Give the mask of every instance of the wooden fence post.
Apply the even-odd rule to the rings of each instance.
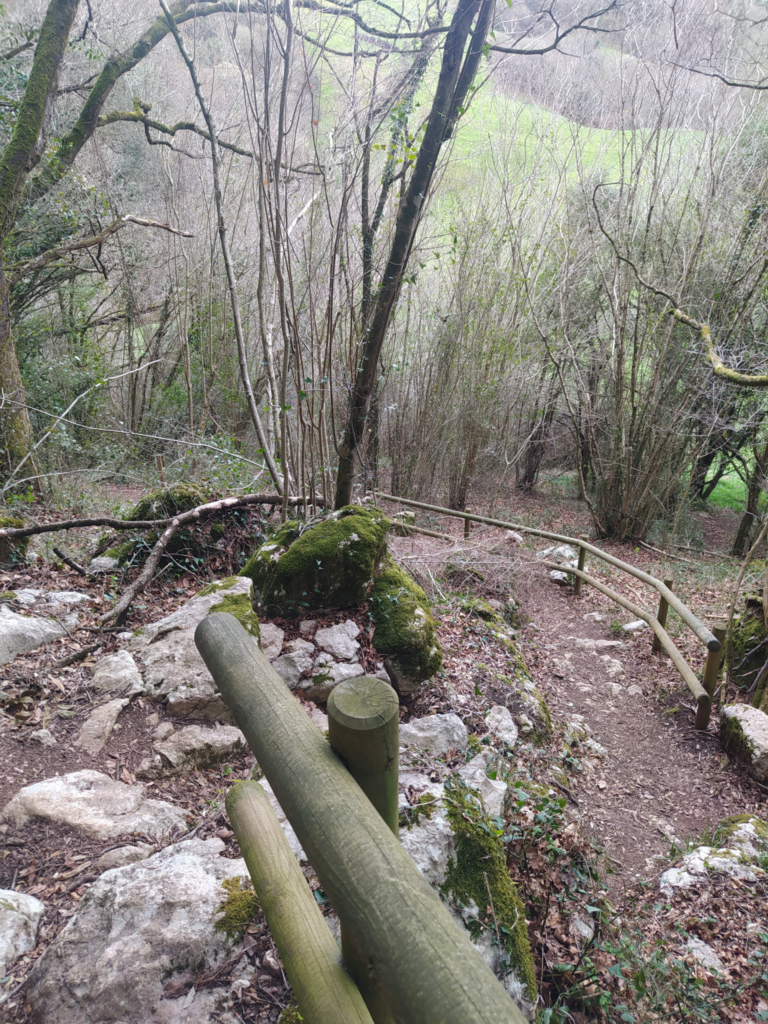
[[[263,788],[256,782],[239,781],[226,796],[226,809],[261,906],[276,944],[304,1020],[309,1024],[374,1024],[359,990],[344,968],[339,951]]]
[[[471,520],[465,517],[464,522],[464,539],[470,539],[471,524]],[[471,512],[470,508],[465,508],[464,512],[468,513]]]
[[[668,601],[661,595],[659,602],[659,606],[657,616],[657,620],[662,627],[665,627],[668,611]],[[660,651],[662,646],[658,636],[654,634],[652,645],[652,651],[656,652]],[[675,582],[671,579],[665,579],[664,583],[670,590]]]
[[[332,690],[328,700],[329,738],[332,747],[394,835],[398,836],[399,699],[393,688],[382,679],[359,677],[341,683]],[[343,921],[341,927],[341,948],[344,962],[359,986],[375,1024],[395,1024],[376,987],[369,979],[366,960],[360,957]]]
[[[724,650],[722,647],[720,651],[709,651],[706,660],[702,682],[704,688],[710,696],[710,706],[699,704],[696,720],[696,730],[706,730],[709,723],[712,703],[716,687],[717,679]],[[713,626],[712,631],[715,636],[722,644],[726,631],[723,625]]]
[[[585,566],[586,550],[581,544],[579,547],[578,564],[577,569],[583,572]],[[580,593],[582,582],[581,577],[575,576],[574,594],[578,596]]]
[[[462,930],[252,638],[232,615],[222,613],[205,617],[197,627],[194,642],[299,839],[331,902],[348,932],[388,1013],[400,1024],[522,1024],[526,1019]]]

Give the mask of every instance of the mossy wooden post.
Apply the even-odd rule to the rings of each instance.
[[[585,565],[586,551],[583,546],[579,545],[578,565],[577,566],[578,570],[583,572]],[[580,577],[576,575],[574,587],[574,594],[578,596],[580,593],[582,581]]]
[[[360,958],[364,960],[370,981],[397,1024],[524,1024],[523,1015],[473,945],[467,933],[461,929],[288,688],[242,626],[232,616],[222,613],[204,618],[194,633],[197,647],[273,789]]]
[[[661,595],[659,602],[659,606],[657,615],[657,619],[660,625],[664,628],[666,624],[667,615],[669,606],[667,600]],[[661,642],[658,636],[654,634],[652,645],[652,651],[657,652],[661,650],[662,646]],[[665,579],[664,583],[670,590],[675,582],[671,579]]]
[[[710,697],[710,705],[702,704],[698,705],[696,720],[696,730],[706,730],[709,723],[711,708],[723,653],[723,649],[719,651],[709,651],[707,657],[702,680],[702,684]],[[726,628],[721,624],[712,628],[713,635],[722,643],[725,637]]]
[[[464,518],[464,538],[469,540],[471,529],[471,521],[469,517]],[[470,513],[472,511],[468,508],[464,508],[466,513]]]
[[[258,783],[240,781],[230,790],[226,799],[227,812],[270,929],[304,1020],[309,1024],[374,1024],[360,992],[343,966],[338,948],[289,845],[265,792]]]
[[[329,738],[332,747],[394,835],[398,836],[398,765],[399,743],[399,700],[393,688],[382,680],[365,676],[343,682],[332,690],[328,700]],[[393,1020],[382,1003],[374,986],[369,986],[365,960],[358,957],[354,942],[350,940],[347,929],[342,922],[341,945],[344,962],[356,980],[376,1024],[393,1024]]]

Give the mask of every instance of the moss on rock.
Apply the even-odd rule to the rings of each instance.
[[[294,1003],[282,1010],[277,1020],[277,1024],[301,1024],[304,1020],[299,1011],[298,1004]]]
[[[387,519],[379,509],[369,507],[347,506],[318,521],[305,526],[295,521],[286,522],[249,560],[239,574],[251,578],[254,585],[254,609],[268,615],[295,616],[311,609],[343,608],[359,603],[368,596],[376,567],[385,554]]]
[[[215,924],[215,931],[223,933],[233,945],[241,941],[249,925],[259,913],[260,907],[257,896],[249,879],[237,877],[226,879],[221,883],[226,895],[217,908],[218,919]]]
[[[2,537],[0,541],[0,567],[11,568],[17,564],[25,561],[29,542],[29,537],[17,538]],[[8,516],[0,516],[0,528],[10,528],[19,529],[26,525],[22,519]]]
[[[375,627],[373,641],[376,651],[385,657],[385,664],[400,694],[411,692],[437,672],[442,667],[442,652],[428,598],[421,587],[387,556],[376,575],[370,598],[370,605]]]
[[[209,500],[201,489],[193,483],[178,483],[164,489],[150,493],[141,499],[123,518],[127,521],[144,521],[170,518],[180,513],[187,512]]]
[[[760,646],[762,641],[766,639],[766,632],[761,599],[747,598],[745,612],[734,621],[728,647],[727,656],[729,671],[732,681],[745,690],[751,687],[768,654],[765,646]],[[754,694],[753,705],[759,708],[765,692],[765,680]]]
[[[224,612],[233,615],[250,634],[259,640],[260,636],[259,620],[252,607],[252,602],[248,595],[242,594],[225,594],[221,601],[211,607],[209,614]]]
[[[477,796],[457,776],[449,780],[445,790],[445,804],[455,843],[456,858],[449,861],[445,882],[440,887],[442,894],[461,911],[475,942],[483,933],[489,934],[495,944],[497,925],[502,948],[500,955],[502,966],[514,972],[518,980],[526,986],[528,999],[534,1004],[537,996],[536,975],[525,918],[525,908],[507,868],[503,845]],[[489,889],[492,900],[492,911],[489,901]]]

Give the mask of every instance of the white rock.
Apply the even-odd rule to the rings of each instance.
[[[29,607],[35,603],[40,598],[43,593],[42,590],[34,588],[22,588],[14,592],[16,595],[16,601],[23,606]]]
[[[4,976],[7,970],[18,957],[35,949],[37,942],[37,932],[40,920],[45,911],[45,905],[35,897],[12,890],[0,889],[0,977]]]
[[[498,817],[502,815],[508,792],[508,786],[505,782],[488,778],[486,771],[486,756],[481,753],[472,758],[466,765],[459,769],[458,774],[467,784],[479,792],[489,815]]]
[[[601,655],[599,660],[603,663],[606,673],[611,680],[624,674],[624,669],[622,663],[609,655]]]
[[[590,621],[599,623],[605,621],[605,616],[600,613],[596,612],[587,613],[582,617],[584,621]]]
[[[342,624],[338,624],[328,628],[318,630],[315,636],[315,642],[339,661],[349,661],[356,655],[361,645],[354,639],[360,634],[360,629],[354,621],[348,619]]]
[[[166,722],[159,723],[153,731],[151,736],[153,744],[165,740],[174,733],[174,727],[171,722],[165,721]]]
[[[315,629],[317,625],[317,621],[312,619],[308,620],[305,620],[299,623],[299,629],[302,634],[306,634],[310,633]]]
[[[129,786],[117,781],[98,771],[85,769],[81,771],[44,780],[21,789],[2,809],[2,816],[20,826],[30,819],[39,818],[79,829],[98,839],[108,839],[125,833],[140,832],[159,837],[170,834],[175,830],[184,828],[187,814],[181,809],[163,801],[145,798],[145,787],[139,785]]]
[[[717,971],[721,973],[725,971],[724,965],[711,946],[694,936],[689,936],[687,941],[685,947],[694,957],[699,962],[708,969]]]
[[[634,620],[623,625],[622,628],[625,632],[632,633],[636,633],[648,628],[648,624],[643,620]]]
[[[593,755],[603,759],[608,757],[608,750],[598,742],[591,738],[590,738],[582,743],[583,748]]]
[[[43,593],[43,599],[48,603],[52,605],[77,606],[87,603],[91,600],[90,596],[81,592],[73,591],[49,591]]]
[[[606,687],[613,697],[618,697],[624,695],[625,692],[624,687],[617,683],[613,682],[606,683]]]
[[[445,881],[449,859],[456,857],[455,839],[443,804],[444,788],[441,784],[432,783],[428,777],[414,773],[401,773],[399,781],[400,788],[411,797],[414,806],[418,806],[419,797],[434,801],[428,805],[427,813],[418,816],[418,820],[409,827],[404,826],[399,829],[400,842],[429,883],[436,887]],[[401,809],[411,806],[407,795],[401,793],[400,800]]]
[[[139,778],[155,778],[180,775],[201,768],[205,768],[241,754],[247,747],[245,738],[240,730],[235,727],[218,725],[211,727],[192,725],[181,729],[153,743],[156,754],[143,760],[135,772]]]
[[[95,874],[100,874],[105,871],[123,867],[147,858],[154,852],[152,847],[146,844],[126,845],[106,852],[93,863],[90,870]]]
[[[101,692],[126,692],[129,697],[143,691],[144,685],[137,665],[131,654],[125,649],[101,658],[96,664],[89,686]]]
[[[549,573],[549,579],[554,582],[560,585],[568,585],[571,581],[569,574],[560,570],[551,570]]]
[[[317,659],[311,680],[302,681],[298,687],[310,700],[326,702],[333,688],[345,680],[366,675],[362,665],[357,662],[351,664],[346,662],[336,663],[328,654]]]
[[[57,746],[57,741],[49,729],[40,729],[31,733],[29,738],[31,742],[35,742],[45,747],[52,747]]]
[[[378,663],[374,672],[372,678],[376,678],[381,679],[386,682],[390,682],[390,678],[383,664],[384,663]]]
[[[285,644],[285,650],[287,654],[297,655],[301,657],[313,657],[316,652],[316,648],[312,642],[300,639],[295,639]]]
[[[272,661],[280,655],[282,648],[285,631],[271,622],[260,623],[260,638],[261,648],[268,660]]]
[[[514,746],[518,738],[518,729],[510,712],[506,707],[497,705],[491,708],[485,719],[485,723],[493,740],[499,744],[510,748]]]
[[[641,686],[637,684],[633,684],[626,688],[626,693],[630,696],[634,696],[643,697],[643,691]]]
[[[88,572],[92,574],[105,574],[110,573],[117,569],[119,565],[119,559],[108,556],[98,556],[92,559],[88,567]]]
[[[312,660],[307,656],[299,654],[285,654],[276,659],[272,663],[274,668],[285,682],[290,689],[295,689],[302,675],[307,672],[312,668]]]
[[[219,839],[190,840],[167,847],[147,860],[106,872],[93,883],[78,905],[77,911],[31,971],[27,995],[34,1018],[50,1024],[81,1024],[85,1021],[102,1024],[143,1024],[150,1021],[166,1024],[208,1024],[214,1020],[227,1020],[217,1015],[226,1009],[227,990],[191,992],[179,999],[164,993],[164,986],[170,977],[175,983],[193,979],[198,972],[216,967],[232,954],[224,934],[215,931],[216,912],[225,895],[221,883],[228,878],[248,876],[244,861],[220,856],[225,845]]]
[[[708,845],[697,848],[684,857],[680,868],[672,868],[663,873],[659,881],[660,888],[664,891],[679,888],[687,888],[701,880],[711,873],[722,873],[738,879],[754,881],[765,872],[745,862],[742,849],[714,849]]]
[[[244,594],[250,598],[252,587],[251,579],[237,576],[226,588],[221,587],[206,594],[199,594],[168,616],[137,631],[128,643],[129,648],[140,656],[145,666],[145,692],[153,699],[166,701],[169,714],[182,717],[188,716],[232,722],[231,714],[222,699],[194,643],[194,631],[199,622],[226,597]]]
[[[96,708],[82,726],[73,744],[94,756],[101,751],[110,737],[118,717],[123,708],[129,703],[128,698],[116,699]]]
[[[12,611],[4,604],[0,604],[0,665],[6,664],[19,655],[32,651],[44,644],[65,636],[68,632],[63,625],[55,620],[37,617],[22,616]]]
[[[732,704],[723,707],[721,713],[721,740],[725,749],[747,765],[751,774],[760,782],[768,781],[768,715],[759,709],[745,704]]]
[[[570,545],[550,546],[536,553],[536,558],[539,560],[547,559],[553,561],[560,562],[578,560],[578,552]]]
[[[569,717],[565,724],[563,739],[567,746],[571,747],[576,744],[581,744],[586,741],[591,734],[591,730],[584,717],[578,714],[574,714]]]
[[[574,936],[578,939],[589,942],[594,938],[595,932],[595,924],[591,917],[587,917],[576,914],[571,917],[569,924],[569,929]]]
[[[469,742],[467,727],[455,713],[431,715],[425,718],[415,720],[400,726],[400,743],[420,750],[429,751],[436,755],[442,755],[453,749],[465,750]]]
[[[309,717],[323,734],[329,730],[328,717],[321,709],[314,707],[309,711]]]
[[[761,825],[760,819],[752,818],[737,825],[729,832],[727,841],[730,848],[737,848],[749,859],[754,860],[761,856],[765,842],[761,837],[756,825]]]
[[[608,650],[625,650],[626,646],[623,642],[614,640],[583,638],[570,637],[574,640],[575,647],[592,652],[596,652]]]
[[[280,823],[286,838],[294,855],[299,862],[307,862],[307,857],[292,826],[288,820],[278,801],[270,784],[264,777],[259,782],[269,798],[272,807]]]

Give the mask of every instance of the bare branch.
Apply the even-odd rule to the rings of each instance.
[[[597,34],[610,34],[616,30],[603,28],[590,23],[621,7],[620,0],[612,0],[607,6],[582,18],[579,22],[574,23],[565,29],[561,29],[559,22],[555,19],[551,9],[546,12],[553,24],[555,32],[554,39],[548,45],[536,48],[495,45],[489,45],[488,50],[513,55],[543,55],[559,48],[564,39],[573,33],[579,31],[584,31]]]

